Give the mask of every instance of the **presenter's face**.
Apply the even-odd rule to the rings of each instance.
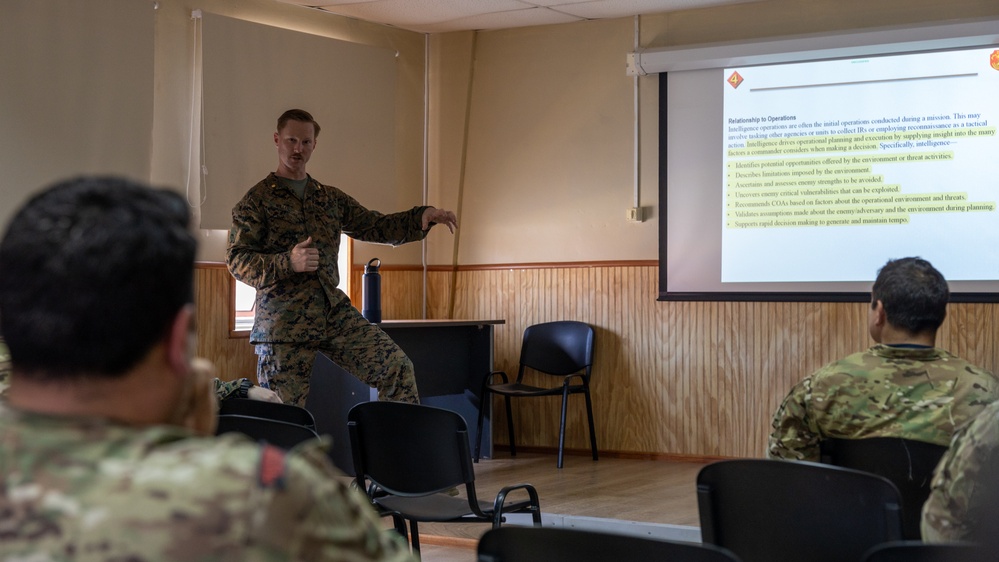
[[[306,165],[310,158],[316,143],[313,124],[306,122],[289,120],[282,130],[274,133],[274,140],[279,154],[279,175],[290,177],[294,179],[303,179],[306,174]]]

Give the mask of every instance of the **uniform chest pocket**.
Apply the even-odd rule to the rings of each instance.
[[[279,248],[288,248],[307,238],[304,216],[300,202],[296,200],[292,203],[272,202],[266,209],[268,226],[267,239],[269,244]]]

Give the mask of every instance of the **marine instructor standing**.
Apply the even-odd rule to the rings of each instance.
[[[256,288],[255,319],[250,338],[258,358],[258,385],[275,391],[284,402],[304,406],[315,354],[321,351],[354,376],[378,390],[380,400],[419,402],[412,362],[387,334],[361,316],[338,286],[340,278],[337,263],[341,233],[362,241],[396,245],[424,239],[434,224],[444,224],[453,233],[457,223],[455,213],[423,205],[391,215],[369,210],[338,188],[321,183],[307,174],[306,169],[321,128],[309,112],[291,108],[278,118],[274,140],[278,156],[277,170],[252,187],[233,209],[227,249],[227,268],[236,279]]]

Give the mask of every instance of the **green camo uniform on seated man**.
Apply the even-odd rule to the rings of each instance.
[[[159,426],[141,429],[115,424],[99,418],[84,419],[24,413],[0,405],[0,485],[5,490],[0,505],[17,509],[0,512],[0,560],[219,560],[262,561],[311,560],[412,560],[405,544],[382,529],[364,495],[348,486],[317,443],[288,453],[271,446],[259,446],[242,435],[228,434],[215,438],[199,438],[180,428]],[[31,557],[44,552],[77,554],[53,558]]]
[[[923,540],[927,542],[969,541],[999,544],[994,532],[999,496],[999,401],[987,407],[970,423],[959,430],[936,468],[929,497],[923,507],[921,531]]]
[[[945,351],[935,348],[916,349],[878,344],[866,351],[852,355],[824,367],[795,386],[779,408],[774,418],[769,450],[770,456],[789,459],[819,461],[819,442],[825,438],[900,437],[943,445],[948,444],[956,428],[976,415],[999,396],[999,383],[993,375]]]
[[[348,372],[379,391],[380,400],[419,402],[412,362],[387,334],[364,318],[339,288],[338,257],[341,233],[362,241],[396,245],[424,239],[433,225],[441,222],[453,230],[456,221],[453,213],[425,206],[390,215],[369,210],[339,189],[319,183],[304,171],[320,131],[313,117],[303,110],[288,110],[279,118],[274,140],[278,151],[279,169],[251,188],[233,210],[226,260],[232,276],[256,289],[255,318],[250,338],[258,358],[257,383],[278,393],[283,401],[304,407],[314,358],[320,350]]]
[[[873,289],[869,317],[869,330],[877,345],[827,365],[794,386],[774,415],[767,454],[773,458],[819,461],[820,443],[825,438],[848,438],[899,437],[943,445],[948,445],[954,431],[999,397],[999,380],[991,373],[934,346],[936,332],[943,321],[949,293],[945,279],[927,262],[913,257],[888,262],[879,273]]]

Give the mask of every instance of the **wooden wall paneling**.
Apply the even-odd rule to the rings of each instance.
[[[996,347],[995,340],[997,333],[996,317],[999,312],[999,304],[993,303],[981,304],[959,303],[950,305],[948,316],[942,329],[939,345],[964,357],[973,363],[996,372],[999,368],[996,364]],[[961,350],[960,354],[955,350]]]
[[[716,330],[720,337],[718,353],[720,357],[719,366],[722,371],[722,379],[726,387],[720,402],[720,425],[723,431],[727,431],[735,438],[747,441],[753,437],[754,420],[750,417],[733,415],[738,411],[738,403],[742,401],[742,396],[752,396],[750,391],[753,387],[748,384],[750,374],[741,360],[749,355],[741,348],[749,334],[743,328],[745,316],[739,313],[744,312],[738,302],[726,302],[717,318]],[[750,411],[757,400],[750,399],[746,405]]]
[[[713,302],[655,302],[656,267],[553,267],[542,273],[534,269],[459,271],[460,287],[495,287],[487,291],[468,290],[480,300],[479,304],[460,299],[462,317],[503,317],[507,322],[496,342],[497,367],[515,369],[521,334],[526,325],[572,315],[597,326],[599,341],[594,383],[594,399],[601,450],[637,453],[716,456],[760,456],[764,453],[772,413],[792,385],[822,365],[872,344],[867,332],[867,303]],[[952,305],[949,320],[941,332],[940,345],[989,368],[995,368],[993,339],[996,305]],[[558,403],[542,404],[537,412],[515,411],[518,442],[527,447],[553,447]],[[584,452],[588,444],[581,410],[574,404],[566,443]],[[501,408],[497,408],[496,428],[505,423]],[[504,443],[504,432],[498,431],[497,442]],[[507,302],[496,302],[497,293]]]
[[[197,355],[209,359],[215,364],[218,376],[224,380],[232,380],[246,376],[256,381],[256,357],[247,337],[230,337],[230,319],[232,312],[230,308],[232,279],[224,264],[214,264],[198,263],[195,269],[195,295],[197,342]]]
[[[382,318],[386,320],[409,320],[422,318],[423,280],[422,267],[389,266],[380,268]],[[363,303],[363,265],[355,265],[351,268],[350,291],[349,297],[355,308],[362,311]]]
[[[680,421],[683,420],[684,397],[690,395],[689,372],[684,361],[683,350],[689,334],[682,330],[674,329],[682,319],[683,311],[682,306],[661,307],[653,304],[650,308],[656,311],[655,335],[662,338],[659,350],[660,361],[649,373],[653,376],[658,376],[663,382],[659,385],[660,407],[658,419],[665,421],[659,425],[663,436],[658,442],[664,451],[679,451],[680,444],[688,431],[683,425],[669,419],[669,412],[681,411]]]
[[[657,321],[651,296],[642,294],[641,286],[645,281],[634,268],[617,267],[613,268],[591,268],[588,273],[598,280],[599,293],[609,297],[602,300],[594,318],[600,325],[595,356],[599,363],[594,369],[596,384],[593,390],[595,398],[598,445],[602,448],[616,440],[626,445],[630,452],[649,453],[662,449],[666,440],[667,424],[648,423],[652,420],[663,419],[667,410],[663,400],[675,392],[669,388],[673,383],[674,374],[665,371],[665,343],[661,336],[661,322]],[[605,357],[617,359],[608,365],[601,360]],[[624,427],[625,431],[615,430]]]

